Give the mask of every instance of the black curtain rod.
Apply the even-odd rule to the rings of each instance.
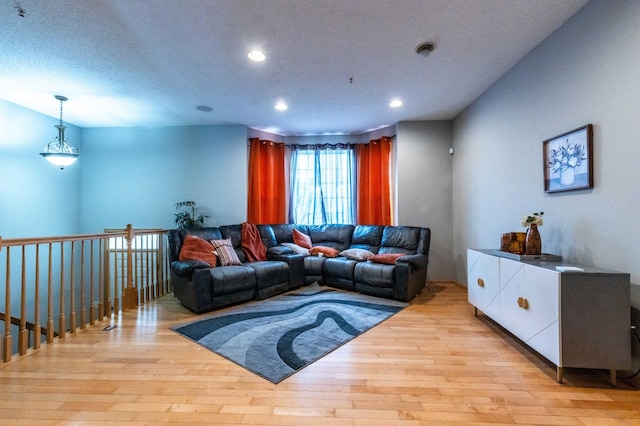
[[[315,144],[289,144],[282,142],[271,141],[271,142],[278,143],[284,143],[285,146],[289,147],[293,145],[317,145]],[[327,145],[349,144],[353,143],[351,142],[341,142],[343,143],[338,143],[330,144],[332,143],[327,143]],[[388,137],[393,139],[397,139],[395,134],[391,136],[380,136],[383,137]],[[352,144],[362,144],[369,143],[370,141],[367,142],[355,143]],[[261,141],[263,141],[263,139],[257,138]],[[249,140],[251,139],[255,139],[253,138],[249,138]]]

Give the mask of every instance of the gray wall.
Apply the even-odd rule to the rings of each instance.
[[[453,243],[457,281],[465,284],[466,248],[498,248],[500,233],[524,230],[519,223],[522,216],[543,209],[545,224],[540,228],[544,252],[561,254],[566,260],[631,273],[633,305],[640,308],[640,263],[637,256],[640,251],[640,222],[637,218],[640,208],[640,159],[637,97],[640,93],[640,2],[593,0],[517,65],[454,120],[453,195],[454,232]],[[543,187],[542,141],[588,123],[594,124],[594,189],[545,195]]]
[[[452,158],[450,154],[452,125],[450,121],[423,121],[421,122],[398,122],[397,127],[397,186],[398,208],[397,215],[399,224],[426,227],[431,228],[431,239],[428,274],[428,281],[450,281],[454,279],[452,244],[453,227],[452,200]]]
[[[81,232],[101,232],[103,228],[121,228],[130,223],[136,228],[174,228],[174,203],[189,200],[196,201],[202,214],[211,216],[205,223],[211,226],[243,222],[246,218],[247,188],[247,133],[245,125],[209,126],[146,128],[93,128],[84,130],[84,143],[81,158]]]

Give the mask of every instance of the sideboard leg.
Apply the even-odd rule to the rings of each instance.
[[[611,385],[615,387],[616,385],[616,369],[610,369],[610,381]]]
[[[476,318],[478,314],[478,310],[477,307],[474,307],[474,314]]]
[[[563,381],[563,367],[557,366],[557,381],[558,383],[562,383]]]

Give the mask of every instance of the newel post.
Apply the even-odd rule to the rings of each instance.
[[[127,269],[126,288],[124,289],[123,300],[123,310],[136,308],[138,304],[138,293],[133,282],[133,272],[134,270],[133,265],[134,259],[132,251],[132,244],[134,236],[134,231],[131,224],[128,224],[125,231],[125,237],[127,244],[127,255],[126,257]]]
[[[2,361],[7,362],[11,361],[12,353],[11,319],[10,306],[11,308],[10,281],[10,248],[7,248],[6,265],[5,306],[4,335],[0,343],[0,347],[2,354]],[[2,248],[2,240],[0,236],[0,251]]]

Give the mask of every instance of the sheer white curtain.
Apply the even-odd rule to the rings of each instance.
[[[321,144],[319,145],[291,145],[290,180],[291,187],[289,209],[289,222],[304,224],[355,224],[356,178],[355,144]]]

